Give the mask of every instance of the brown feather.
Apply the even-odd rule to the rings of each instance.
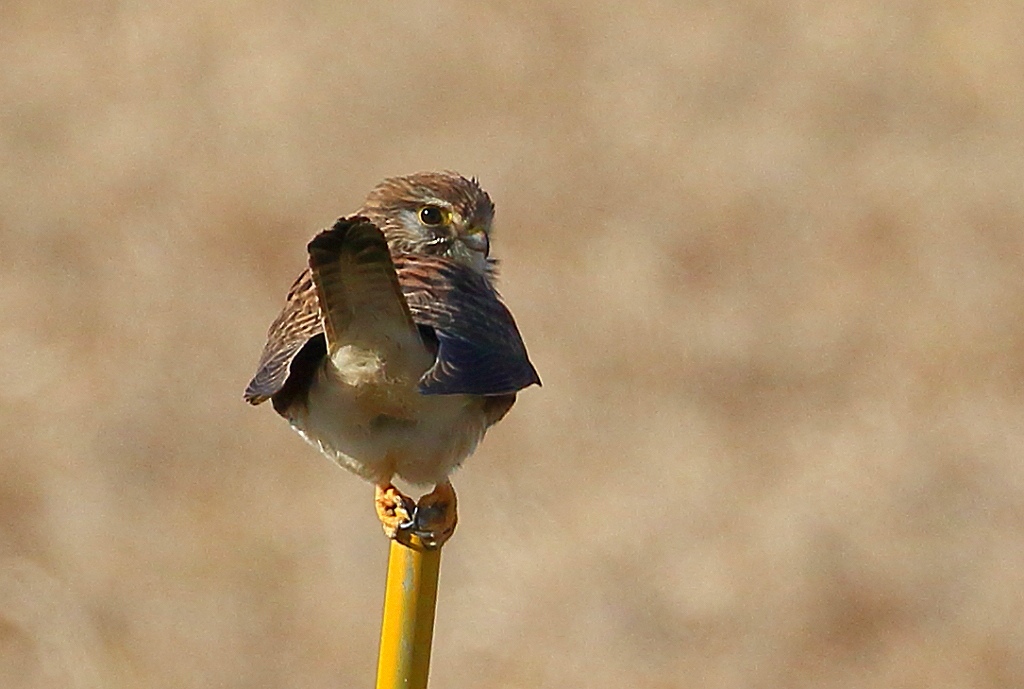
[[[257,367],[257,372],[246,389],[244,397],[250,404],[257,405],[267,400],[281,390],[289,376],[289,368],[294,358],[310,339],[324,334],[317,297],[311,274],[308,269],[301,273],[288,292],[285,306],[268,330],[267,341]]]

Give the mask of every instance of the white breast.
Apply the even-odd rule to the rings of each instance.
[[[331,359],[325,359],[310,387],[306,405],[296,404],[288,411],[289,422],[303,437],[330,458],[364,478],[379,483],[387,483],[394,474],[414,484],[439,483],[473,452],[487,429],[482,397],[467,395],[421,395],[417,389],[418,376],[390,376],[388,368],[373,351],[347,345],[340,348]]]

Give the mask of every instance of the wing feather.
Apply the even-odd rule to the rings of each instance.
[[[267,400],[283,388],[287,379],[292,361],[305,344],[312,338],[323,333],[323,325],[311,272],[307,268],[296,280],[289,291],[285,306],[269,328],[265,346],[257,367],[257,371],[245,390],[244,399],[251,404],[257,405]]]
[[[416,324],[433,330],[438,346],[435,363],[421,378],[420,391],[424,394],[452,394],[505,395],[541,382],[529,358],[514,319],[486,278],[466,265],[439,257],[402,254],[393,258],[404,295]]]
[[[309,262],[323,318],[329,354],[333,355],[340,346],[352,344],[377,352],[394,365],[400,365],[401,358],[415,357],[417,350],[423,355],[423,345],[401,291],[386,240],[381,231],[365,217],[340,218],[333,227],[318,234],[308,245]],[[416,377],[429,363],[425,360]]]

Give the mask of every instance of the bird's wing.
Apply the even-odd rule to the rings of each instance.
[[[260,404],[280,391],[288,378],[291,363],[303,346],[312,338],[323,333],[323,325],[311,273],[307,268],[296,280],[289,291],[285,307],[271,325],[267,337],[267,341],[257,367],[257,371],[245,390],[244,399],[254,405]]]
[[[541,382],[530,360],[513,317],[485,277],[468,266],[444,258],[402,254],[393,257],[402,291],[417,325],[433,333],[437,340],[436,361],[420,380],[420,391],[425,394],[505,395]]]
[[[350,345],[388,362],[389,376],[404,375],[421,376],[431,361],[401,291],[387,243],[381,231],[365,217],[341,218],[333,227],[318,234],[308,245],[309,263],[321,310],[328,354],[333,357],[341,347]]]
[[[293,363],[308,341],[320,335],[326,336],[326,353],[331,356],[343,345],[351,344],[378,355],[397,370],[406,365],[416,367],[414,375],[419,377],[431,362],[401,292],[385,239],[379,229],[363,216],[339,219],[333,226],[317,235],[308,245],[309,265],[290,290],[285,308],[271,326],[266,345],[255,375],[245,392],[245,399],[253,404],[258,404],[282,391],[288,380]]]

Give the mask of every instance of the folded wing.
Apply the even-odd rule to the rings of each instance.
[[[504,395],[541,382],[530,360],[514,319],[486,278],[468,266],[442,258],[414,255],[397,255],[394,260],[402,290],[416,324],[432,333],[438,342],[435,363],[422,377],[419,390],[424,394]]]

